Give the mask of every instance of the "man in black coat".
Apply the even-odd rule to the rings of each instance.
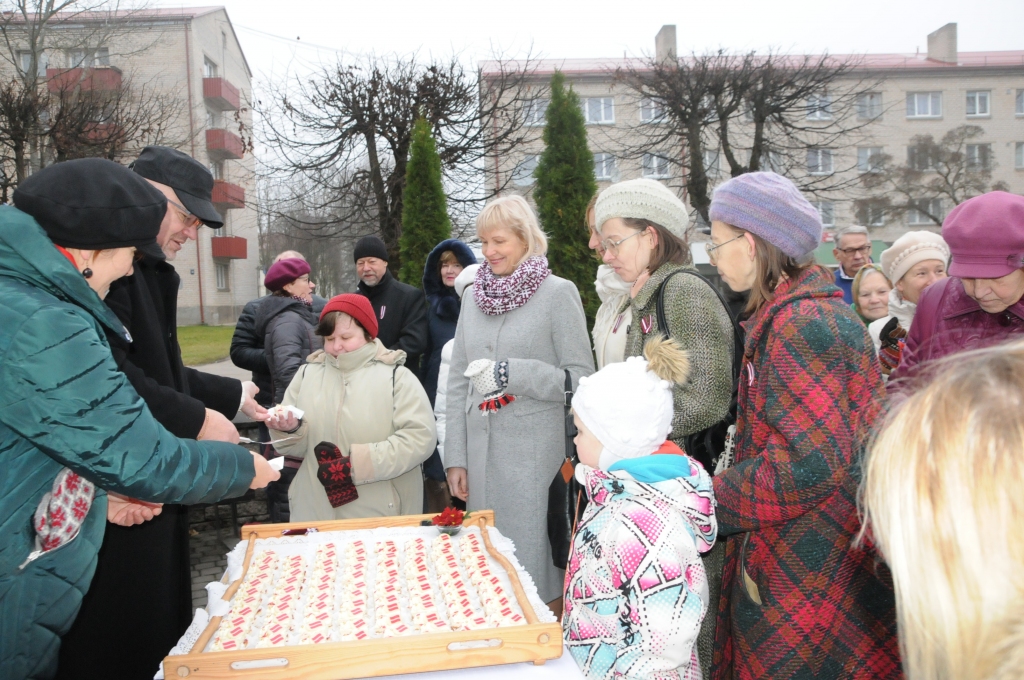
[[[369,298],[378,320],[378,338],[386,348],[404,350],[407,355],[405,366],[419,376],[420,355],[426,350],[429,342],[429,331],[426,300],[423,291],[403,283],[394,278],[387,267],[389,257],[384,242],[376,236],[366,236],[357,241],[354,252],[357,274],[360,280],[356,291]]]
[[[166,147],[147,147],[131,167],[168,197],[168,207],[154,248],[141,251],[133,275],[114,282],[105,301],[129,330],[131,343],[108,332],[113,358],[159,422],[178,437],[238,442],[238,433],[230,421],[240,410],[256,420],[266,419],[266,411],[255,402],[256,385],[204,373],[183,366],[176,330],[176,311],[180,278],[169,263],[188,239],[196,240],[201,224],[217,228],[224,223],[210,201],[214,180],[207,169],[189,156]],[[110,677],[115,678],[149,678],[192,620],[188,507],[170,504],[152,521],[131,527],[107,526],[93,582],[71,631],[61,641],[58,678]]]

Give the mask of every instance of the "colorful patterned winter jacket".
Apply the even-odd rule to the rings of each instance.
[[[856,503],[863,446],[885,397],[879,367],[868,334],[825,268],[812,267],[793,280],[779,284],[774,299],[745,324],[747,333],[744,362],[740,380],[736,464],[713,479],[720,533],[728,538],[715,645],[714,678],[758,678],[895,678],[901,675],[892,584],[886,568],[872,552],[852,546],[860,525]]]
[[[699,464],[684,455],[653,455],[616,464],[607,472],[579,464],[576,477],[584,484],[590,501],[575,534],[566,574],[563,627],[565,645],[589,679],[624,678],[655,678],[667,680],[699,680],[702,676],[695,642],[708,606],[708,580],[698,553],[711,549],[717,533],[710,477]],[[669,441],[661,451],[682,452]]]

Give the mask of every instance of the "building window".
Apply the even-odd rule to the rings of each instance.
[[[878,92],[865,92],[857,95],[856,104],[857,114],[858,118],[867,120],[880,118],[882,114],[882,94]]]
[[[641,122],[650,123],[662,122],[665,114],[662,102],[649,98],[643,98],[640,103],[640,118]]]
[[[527,126],[541,126],[545,125],[545,114],[550,100],[539,98],[524,101],[524,124]]]
[[[646,178],[661,179],[670,177],[669,161],[666,157],[649,153],[642,156],[642,176]]]
[[[827,228],[835,226],[835,204],[831,201],[811,201],[811,203],[818,211],[822,221],[823,226]]]
[[[1016,93],[1015,113],[1019,116],[1024,116],[1024,89],[1018,89]]]
[[[214,180],[222,180],[225,178],[224,161],[219,160],[210,162],[209,169]]]
[[[883,151],[883,147],[858,147],[857,152],[857,166],[858,172],[864,173],[881,171],[880,158]]]
[[[830,95],[824,94],[813,94],[807,97],[807,119],[812,120],[832,120],[832,99]]]
[[[907,146],[907,164],[911,169],[924,172],[929,171],[934,169],[934,160],[933,155],[927,146]]]
[[[109,49],[105,47],[98,47],[100,48],[88,49],[84,48],[68,50],[67,55],[68,64],[70,68],[88,67],[105,66],[109,66]]]
[[[230,272],[230,263],[215,262],[216,283],[217,289],[224,291],[229,290]]]
[[[941,117],[942,113],[942,92],[912,92],[907,94],[906,98],[908,118],[934,118]]]
[[[21,51],[17,53],[22,73],[27,75],[30,71],[32,59],[32,51]],[[45,77],[48,64],[48,54],[44,51],[38,54],[37,62],[36,75],[41,77]]]
[[[1024,169],[1024,142],[1017,142],[1015,145],[1015,169]]]
[[[599,98],[588,98],[584,100],[585,115],[587,124],[612,124],[615,122],[614,115],[614,101],[612,97],[603,97]]]
[[[991,170],[991,159],[992,153],[991,144],[968,144],[966,147],[966,156],[967,164],[970,169],[986,171]]]
[[[720,176],[720,153],[719,149],[705,149],[703,152],[703,162],[706,174],[709,177],[714,178]]]
[[[761,156],[761,168],[768,171],[774,172],[781,175],[785,175],[785,163],[782,154],[776,151],[769,151]]]
[[[218,65],[207,57],[204,56],[203,72],[205,78],[217,78],[219,73]]]
[[[966,97],[966,112],[968,117],[986,117],[990,115],[990,110],[989,103],[990,95],[989,91],[968,91]]]
[[[609,181],[613,180],[616,168],[616,161],[613,155],[608,153],[596,153],[594,156],[594,162],[595,178],[600,181]]]
[[[875,200],[865,200],[857,202],[856,207],[856,212],[858,223],[867,226],[884,226],[885,206],[882,202]]]
[[[941,224],[942,214],[942,203],[941,199],[936,198],[932,199],[922,199],[910,202],[912,207],[908,212],[908,224],[913,225],[934,225]],[[936,215],[934,219],[928,215]]]
[[[833,150],[829,149],[812,148],[807,150],[807,170],[810,175],[826,175],[834,173]]]
[[[524,157],[523,161],[519,163],[513,171],[512,176],[512,180],[513,184],[520,187],[524,187],[532,185],[535,181],[533,174],[537,167],[539,160],[539,155],[535,154],[529,154]]]
[[[220,112],[209,109],[206,109],[206,127],[212,129],[221,127],[221,116]]]

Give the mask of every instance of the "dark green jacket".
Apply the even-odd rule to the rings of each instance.
[[[104,533],[107,506],[105,489],[152,502],[179,503],[211,502],[243,494],[255,476],[251,453],[235,445],[178,440],[157,423],[112,359],[103,326],[126,334],[122,325],[31,217],[10,206],[0,206],[0,670],[3,678],[48,678],[54,674],[60,637],[71,626],[95,570],[97,552]],[[63,466],[80,473],[97,486],[96,498],[79,534],[68,543],[31,561],[26,560],[34,549],[33,513]]]

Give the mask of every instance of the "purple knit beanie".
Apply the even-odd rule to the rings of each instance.
[[[296,258],[287,258],[278,261],[271,266],[265,277],[264,284],[267,289],[273,291],[281,290],[286,285],[291,283],[302,276],[309,274],[311,270],[309,264],[304,260]]]
[[[787,255],[795,259],[801,258],[815,250],[821,242],[822,224],[819,213],[801,193],[791,181],[773,172],[753,172],[732,178],[715,189],[709,211],[709,217],[754,234],[779,248]]]

